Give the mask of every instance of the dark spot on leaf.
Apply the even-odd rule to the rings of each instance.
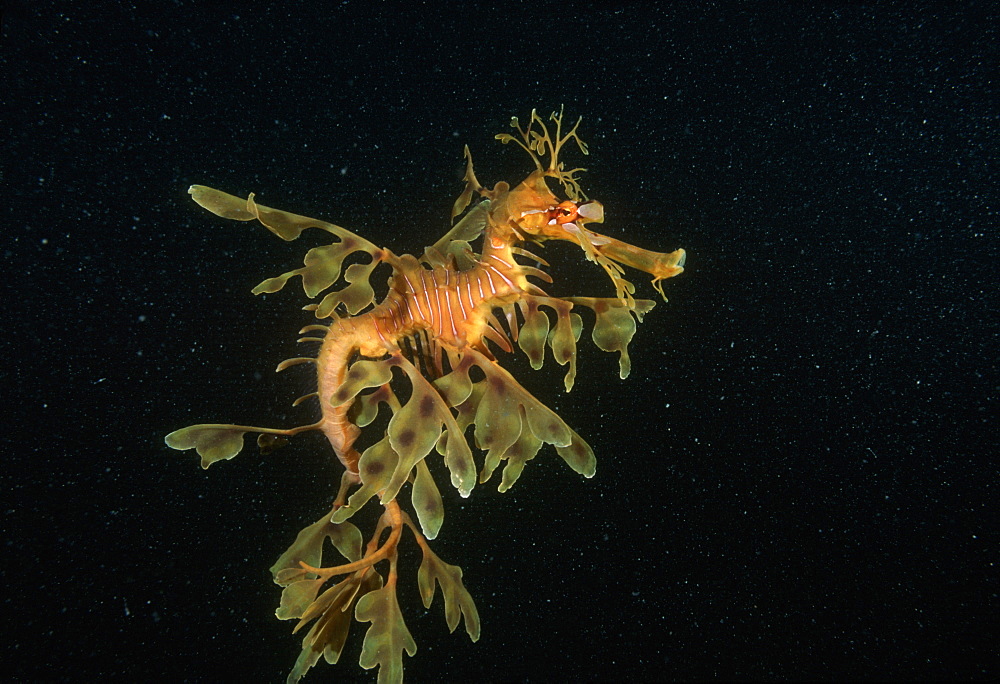
[[[419,412],[421,417],[428,418],[435,414],[435,403],[433,397],[429,395],[426,395],[421,398],[419,406]]]
[[[507,392],[507,387],[503,378],[496,375],[491,375],[489,379],[491,390],[496,394],[500,396],[505,396]]]
[[[370,475],[379,475],[385,468],[385,464],[381,461],[373,461],[365,464],[365,472]]]
[[[407,448],[413,444],[415,440],[415,432],[411,429],[405,429],[398,434],[397,441],[402,448]]]
[[[261,455],[268,455],[280,448],[288,444],[288,439],[282,436],[267,434],[260,434],[257,440]]]

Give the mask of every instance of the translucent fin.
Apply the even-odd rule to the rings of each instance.
[[[468,244],[481,236],[486,225],[490,204],[489,200],[483,200],[472,209],[427,251],[434,250],[443,255],[451,253],[451,244],[455,241],[460,241]],[[471,166],[471,156],[469,162]]]
[[[188,191],[196,203],[220,217],[243,221],[258,220],[273,233],[284,240],[289,241],[296,239],[307,228],[318,228],[336,235],[343,240],[350,240],[353,247],[367,251],[378,251],[377,246],[354,233],[348,230],[330,223],[257,204],[252,193],[246,200],[202,185],[191,185]]]
[[[452,221],[464,211],[468,206],[471,200],[473,193],[481,191],[482,187],[475,175],[471,153],[467,144],[464,148],[464,156],[466,160],[466,169],[464,177],[466,183],[465,187],[460,195],[456,200],[451,211],[451,219]]]

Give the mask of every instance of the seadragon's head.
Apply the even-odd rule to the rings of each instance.
[[[523,183],[504,193],[497,213],[504,215],[512,231],[520,239],[537,242],[560,240],[577,244],[584,252],[588,260],[599,263],[615,284],[617,296],[629,305],[634,306],[634,285],[624,278],[623,265],[645,271],[653,276],[653,285],[663,297],[662,281],[682,273],[687,255],[682,248],[670,253],[651,252],[585,228],[587,223],[603,223],[604,209],[600,202],[588,199],[581,190],[577,176],[584,168],[565,169],[559,158],[560,149],[572,139],[584,155],[588,154],[588,148],[576,133],[582,118],[578,120],[568,133],[562,134],[563,111],[552,113],[550,120],[556,123],[551,133],[544,120],[533,109],[530,122],[523,128],[515,116],[510,125],[518,131],[519,137],[509,134],[500,134],[495,137],[505,144],[513,141],[528,152],[537,167]],[[547,183],[548,177],[558,180],[569,199],[559,200]]]

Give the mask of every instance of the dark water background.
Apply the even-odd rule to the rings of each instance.
[[[492,141],[512,116],[566,106],[591,148],[584,188],[607,207],[606,232],[648,248],[689,250],[688,271],[667,285],[670,301],[650,313],[632,345],[633,377],[618,381],[616,360],[583,341],[576,389],[565,396],[554,363],[536,374],[515,360],[520,379],[590,441],[598,456],[597,477],[585,481],[544,451],[506,495],[486,484],[465,501],[449,490],[438,555],[462,566],[484,624],[479,644],[446,630],[439,604],[424,612],[415,590],[416,555],[403,553],[401,603],[420,651],[405,663],[410,681],[746,679],[990,679],[998,677],[997,461],[998,20],[991,4],[692,3],[658,9],[634,3],[611,10],[537,1],[498,9],[440,3],[397,12],[359,1],[236,5],[179,0],[143,10],[130,3],[6,3],[0,56],[9,134],[3,139],[5,356],[4,505],[5,669],[22,680],[281,681],[296,657],[299,638],[272,616],[279,594],[266,571],[300,528],[325,512],[338,471],[321,441],[305,439],[269,458],[248,451],[203,473],[193,456],[166,449],[163,434],[193,422],[289,425],[310,419],[288,403],[310,387],[305,372],[272,376],[277,361],[296,354],[295,332],[309,321],[297,291],[255,299],[251,286],[298,263],[305,247],[210,216],[187,200],[187,186],[202,183],[344,225],[398,252],[418,251],[441,234],[462,173],[462,145],[471,145],[482,182],[519,181],[529,169],[525,155]],[[554,274],[564,293],[607,295],[606,276],[574,252],[553,250]],[[362,631],[357,625],[339,666],[320,665],[306,681],[372,680],[356,666]]]

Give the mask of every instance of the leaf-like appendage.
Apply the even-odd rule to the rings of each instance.
[[[596,458],[592,449],[575,431],[573,431],[571,444],[564,446],[557,446],[556,450],[566,463],[574,470],[587,478],[593,477],[596,471]]]
[[[537,399],[514,379],[507,370],[487,359],[477,352],[467,351],[478,356],[477,364],[486,376],[486,387],[479,402],[492,401],[496,394],[509,395],[515,406],[520,405],[523,409],[527,425],[537,437],[544,442],[559,446],[569,445],[571,441],[571,431],[561,418]],[[491,418],[480,409],[476,414],[477,434],[478,439],[479,422],[481,418]]]
[[[345,273],[345,280],[350,284],[338,291],[327,294],[317,307],[315,314],[317,318],[326,318],[333,314],[338,305],[343,304],[350,315],[355,315],[374,301],[375,294],[370,282],[370,277],[374,269],[380,262],[374,261],[368,264],[353,264],[348,267]]]
[[[340,278],[342,263],[346,257],[358,251],[372,252],[373,250],[359,244],[359,237],[309,249],[304,259],[304,266],[263,281],[251,290],[253,294],[272,293],[279,291],[295,276],[301,276],[304,291],[307,296],[312,298],[329,288]],[[371,264],[364,267],[369,273],[379,262],[375,261]],[[364,281],[367,283],[367,274]]]
[[[398,400],[388,384],[384,384],[374,391],[366,394],[359,394],[355,406],[357,414],[354,421],[357,426],[362,428],[373,422],[378,415],[380,404],[384,403],[388,404],[391,408],[395,408],[399,406]]]
[[[611,352],[616,351],[620,352],[620,378],[626,379],[630,372],[630,360],[627,348],[636,330],[636,317],[640,318],[656,304],[650,300],[634,300],[629,306],[616,299],[600,298],[574,297],[566,300],[576,304],[580,304],[590,308],[596,313],[596,320],[592,334],[593,341],[602,350]]]
[[[549,329],[549,320],[547,315],[539,309],[535,299],[528,298],[522,301],[521,309],[525,319],[518,336],[518,344],[528,357],[533,369],[538,370],[543,366],[545,345]]]
[[[402,682],[403,672],[402,654],[404,650],[411,657],[416,653],[416,645],[404,622],[398,603],[394,585],[390,583],[384,587],[366,594],[358,600],[354,615],[358,622],[372,622],[365,636],[359,663],[365,670],[379,666],[378,680],[379,684],[397,683]]]
[[[473,642],[478,640],[480,633],[480,623],[477,609],[471,596],[462,583],[462,571],[460,567],[445,563],[425,545],[423,552],[423,559],[418,572],[418,584],[424,607],[429,609],[432,604],[435,592],[435,583],[440,586],[445,602],[445,616],[449,630],[453,632],[457,626],[460,618],[464,617],[466,631]]]
[[[445,421],[443,403],[433,390],[431,385],[425,381],[414,385],[410,399],[401,409],[395,412],[388,425],[387,432],[392,447],[399,455],[399,461],[391,479],[382,496],[383,502],[391,501],[408,478],[413,467],[431,451],[441,434],[442,425]]]
[[[368,572],[361,581],[352,575],[326,591],[303,612],[303,616],[294,631],[297,631],[309,621],[318,618],[304,638],[302,644],[302,651],[286,681],[289,684],[297,683],[322,655],[328,663],[334,664],[338,661],[349,632],[353,609],[361,597],[380,588],[382,584],[382,577],[377,572]]]
[[[430,452],[441,439],[443,429],[454,435],[462,434],[444,398],[437,387],[427,380],[411,362],[400,356],[388,361],[400,366],[411,381],[412,392],[408,403],[395,412],[389,423],[387,431],[391,444],[400,457],[399,462],[391,480],[382,495],[383,503],[393,500],[403,483],[407,481],[414,466]],[[445,462],[451,474],[451,482],[463,497],[467,497],[476,483],[475,466],[468,444],[464,439],[445,440],[442,444],[445,448]]]
[[[445,463],[451,475],[451,483],[463,498],[468,497],[476,483],[476,466],[469,445],[463,434],[458,431],[456,424],[453,420],[447,432],[457,434],[458,438],[445,442]]]
[[[194,447],[202,458],[201,466],[206,469],[216,461],[231,459],[242,450],[244,433],[256,429],[243,426],[216,424],[199,424],[175,431],[166,436],[165,441],[169,447],[179,450],[187,450]]]
[[[526,463],[536,456],[543,443],[529,430],[522,430],[520,437],[505,453],[503,457],[507,462],[502,472],[501,482],[498,488],[499,492],[506,492],[518,479]]]
[[[455,435],[464,435],[465,428],[471,423],[475,423],[475,439],[477,446],[488,451],[480,477],[480,482],[485,482],[502,460],[509,460],[499,489],[504,492],[516,481],[526,461],[534,457],[543,442],[567,450],[564,459],[576,470],[584,474],[594,472],[579,444],[589,452],[589,447],[569,428],[561,418],[527,391],[504,369],[473,349],[464,351],[486,375],[485,379],[474,384],[467,400],[455,407],[457,414]],[[465,443],[464,439],[454,438],[451,429],[437,449],[448,448],[457,443]],[[574,343],[573,319],[569,317],[567,329]]]
[[[393,449],[387,436],[377,443],[366,449],[359,460],[359,473],[363,485],[351,495],[347,504],[336,510],[331,518],[333,523],[340,523],[345,521],[361,508],[374,496],[386,487],[393,473],[396,469],[399,457]]]
[[[435,539],[443,523],[444,513],[442,497],[431,475],[425,459],[418,462],[416,466],[417,472],[411,492],[411,500],[425,537],[430,540]]]
[[[194,201],[204,208],[221,217],[241,221],[250,221],[256,218],[256,213],[248,210],[248,200],[201,185],[191,185],[188,191]]]
[[[468,245],[482,234],[487,223],[490,200],[483,200],[472,209],[441,238],[425,252],[425,259],[430,254],[451,255],[457,258],[464,254]],[[453,213],[453,218],[465,208],[471,198],[471,192],[473,188],[467,185],[464,201],[461,197],[454,205],[459,210]],[[471,158],[466,168],[471,172]],[[467,268],[462,264],[458,265],[461,270]],[[477,180],[473,185],[478,185]]]
[[[499,374],[492,374],[485,379],[486,387],[481,398],[475,418],[475,440],[479,448],[489,450],[486,459],[486,465],[498,463],[501,456],[515,442],[526,427],[522,425],[522,412],[519,408],[522,398],[515,388],[510,387]]]
[[[313,248],[308,251],[304,259],[304,266],[276,277],[270,278],[263,281],[251,290],[253,294],[272,293],[281,290],[290,279],[296,276],[301,276],[304,290],[307,296],[311,298],[330,287],[339,279],[343,260],[351,253],[344,248],[345,243],[340,242]]]
[[[331,522],[331,514],[326,514],[323,518],[301,530],[292,544],[279,558],[270,569],[276,584],[287,585],[291,582],[314,577],[298,565],[300,561],[315,567],[321,567],[324,541],[329,538],[337,550],[349,561],[360,560],[363,540],[360,531],[353,524],[347,523],[338,524]]]
[[[570,311],[572,304],[563,303],[563,307],[557,308],[558,317],[556,325],[548,335],[548,342],[552,350],[554,360],[561,365],[569,364],[564,380],[564,384],[567,392],[571,391],[575,382],[576,370],[576,344],[579,339],[582,329],[582,320],[579,315]]]
[[[472,356],[463,354],[449,373],[435,380],[434,384],[450,406],[456,407],[466,401],[472,391],[472,382],[469,376],[469,370],[474,363]]]
[[[360,360],[354,363],[350,368],[343,382],[331,396],[330,401],[333,406],[339,406],[354,399],[362,390],[383,385],[389,382],[392,377],[390,365],[383,361]]]
[[[275,613],[277,619],[284,620],[300,618],[309,606],[315,602],[317,594],[321,586],[326,582],[328,578],[319,578],[317,579],[302,579],[288,583],[284,582],[285,586],[282,592],[279,606]]]
[[[242,221],[258,220],[274,234],[287,241],[296,239],[307,228],[319,228],[340,237],[340,241],[334,244],[313,248],[306,254],[303,267],[264,281],[252,290],[254,294],[278,292],[292,277],[301,276],[305,293],[312,298],[333,285],[339,278],[343,261],[349,255],[359,251],[369,253],[377,263],[382,253],[376,245],[341,227],[330,223],[257,204],[252,193],[246,200],[205,186],[194,185],[189,188],[189,192],[197,203],[219,216]]]
[[[630,359],[628,354],[627,347],[636,330],[636,324],[630,310],[626,307],[609,307],[605,309],[594,308],[597,316],[592,335],[595,344],[604,351],[620,351],[620,378],[625,379],[630,373]]]

